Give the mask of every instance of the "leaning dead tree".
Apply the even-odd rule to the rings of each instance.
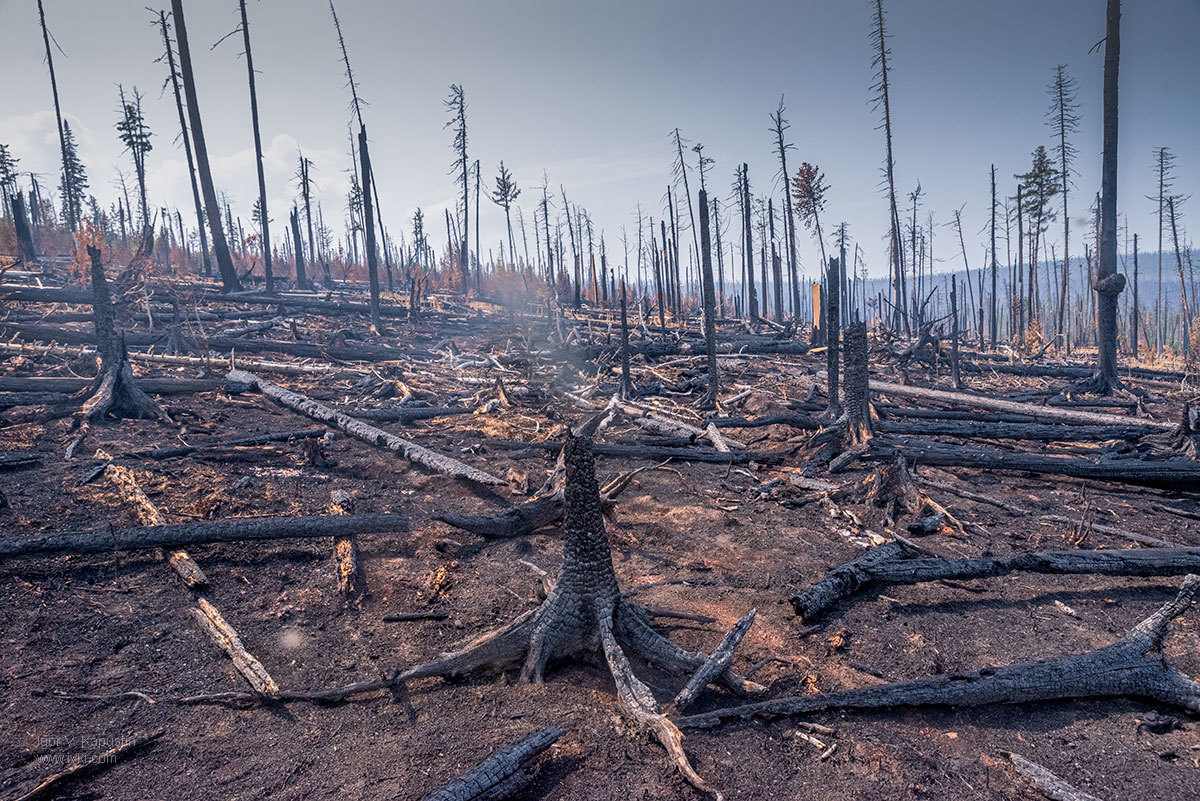
[[[175,22],[179,64],[195,153],[197,170],[215,256],[224,292],[240,291],[241,285],[233,264],[232,258],[222,226],[221,211],[212,177],[198,100],[183,8],[183,0],[172,0],[172,12]]]
[[[1048,660],[937,675],[924,678],[836,692],[780,698],[676,719],[681,728],[700,728],[716,726],[725,721],[755,717],[789,715],[835,709],[909,707],[930,705],[968,707],[996,704],[1014,704],[1077,698],[1124,697],[1145,698],[1200,713],[1200,683],[1192,680],[1166,662],[1162,649],[1169,623],[1189,609],[1200,586],[1200,575],[1189,574],[1184,580],[1176,597],[1137,625],[1126,636],[1111,645],[1088,652]]]
[[[647,661],[676,675],[701,676],[702,684],[719,683],[738,693],[761,689],[737,675],[728,667],[736,641],[724,643],[711,657],[682,649],[652,629],[648,611],[623,596],[614,572],[595,473],[592,438],[604,418],[603,412],[570,432],[564,450],[566,512],[563,564],[545,603],[498,630],[481,636],[432,663],[414,667],[396,676],[396,683],[433,676],[452,677],[485,670],[500,671],[520,665],[522,682],[542,683],[548,662],[594,649],[598,641],[613,677],[621,705],[639,729],[654,736],[668,752],[678,771],[696,788],[716,794],[694,770],[683,751],[681,731],[667,717],[648,686],[637,678],[621,644],[631,648]],[[736,628],[744,634],[748,624]]]

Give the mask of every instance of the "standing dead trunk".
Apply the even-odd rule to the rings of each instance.
[[[619,394],[622,399],[629,399],[633,393],[632,383],[630,375],[629,348],[629,334],[626,304],[626,289],[624,277],[621,281],[620,311],[621,331],[621,378]]]
[[[176,105],[179,123],[186,159],[201,247],[204,276],[210,276],[212,271],[207,235],[194,162],[190,135],[188,130],[178,72],[175,62],[174,49],[171,44],[165,11],[160,11],[159,23],[162,32],[172,87]]]
[[[67,213],[67,223],[71,231],[75,231],[79,226],[78,210],[73,199],[77,195],[74,185],[74,176],[69,167],[68,144],[61,111],[49,33],[46,24],[42,0],[38,0],[38,10],[51,86],[60,146],[63,191],[66,195],[64,207]]]
[[[262,240],[261,244],[264,263],[264,274],[267,294],[274,294],[274,281],[267,200],[255,78],[245,0],[239,0],[239,6],[247,69],[256,166],[259,192],[259,211]],[[302,247],[301,242],[297,236],[294,244],[298,252]]]
[[[754,282],[753,241],[751,219],[750,193],[748,178],[748,163],[742,163],[742,204],[744,229],[746,272],[744,278],[748,294],[748,316],[751,321],[756,321],[758,317],[758,301]]]
[[[851,446],[862,445],[871,434],[868,342],[866,324],[859,321],[847,327],[844,333],[845,343],[844,363],[846,378],[842,396],[845,409],[846,431],[845,444]]]
[[[828,261],[826,277],[826,298],[824,320],[826,332],[827,356],[827,382],[830,416],[835,418],[840,414],[839,395],[840,296],[840,266],[837,258],[830,257]]]
[[[1104,118],[1103,131],[1101,226],[1097,278],[1094,288],[1096,293],[1099,357],[1094,390],[1106,396],[1121,385],[1117,372],[1117,328],[1118,298],[1126,283],[1125,277],[1117,272],[1117,196],[1118,84],[1120,46],[1120,0],[1107,0],[1103,101]]]
[[[706,352],[708,372],[708,387],[700,406],[707,408],[715,407],[718,393],[718,369],[716,352],[716,305],[710,243],[708,198],[706,190],[702,188],[699,192],[700,222],[701,271],[704,332],[706,341]]]
[[[221,212],[212,178],[195,83],[186,29],[182,0],[172,0],[172,11],[175,21],[181,73],[195,151],[198,172],[216,260],[224,292],[240,291],[241,287],[221,224]]]
[[[956,276],[951,275],[951,284],[950,297],[952,324],[951,361],[952,380],[955,389],[962,389],[959,355],[960,334],[957,286]]]
[[[1130,341],[1132,357],[1136,362],[1139,351],[1138,342],[1140,313],[1139,300],[1139,278],[1138,255],[1138,235],[1134,233],[1133,254],[1134,274],[1133,283],[1133,301],[1130,313],[1130,328],[1131,332]]]
[[[310,289],[306,273],[305,259],[302,246],[300,244],[300,231],[298,210],[294,206],[289,216],[293,240],[296,245],[294,249],[296,280],[297,289],[304,290]]]
[[[11,197],[11,205],[14,229],[18,242],[19,255],[26,264],[33,264],[36,260],[36,253],[31,230],[29,218],[27,214],[23,193],[19,191]]]
[[[363,189],[364,228],[369,284],[370,309],[373,329],[377,334],[385,331],[379,309],[380,291],[376,237],[372,196],[370,189],[373,184],[373,175],[368,150],[368,143],[365,125],[361,125],[358,137]]]

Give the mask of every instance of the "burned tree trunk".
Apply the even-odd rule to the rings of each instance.
[[[294,250],[296,285],[298,289],[307,290],[309,285],[306,273],[305,259],[302,247],[298,243]],[[290,224],[294,243],[300,242],[300,231],[298,209],[294,206],[290,214]]]
[[[169,420],[164,410],[137,385],[126,352],[123,338],[119,338],[116,331],[114,309],[99,249],[88,245],[94,299],[93,303],[95,334],[100,365],[96,380],[76,398],[83,401],[81,423],[101,419],[111,414],[118,417],[155,418],[162,420]]]
[[[1012,556],[947,559],[916,554],[907,546],[897,542],[878,546],[832,570],[820,581],[789,599],[795,610],[806,622],[824,613],[841,600],[873,586],[904,585],[946,580],[974,579],[1004,576],[1014,572],[1066,575],[1152,576],[1181,575],[1200,570],[1200,548],[1145,548],[1134,550],[1102,550],[1046,551],[1016,554]]]
[[[840,266],[837,259],[831,257],[828,261],[826,276],[827,296],[824,313],[826,331],[827,359],[827,386],[829,402],[829,415],[836,418],[840,413],[839,394],[839,369],[840,319]]]
[[[1192,680],[1165,662],[1162,647],[1170,622],[1188,610],[1200,585],[1200,575],[1188,574],[1175,598],[1135,626],[1125,637],[1111,645],[1088,652],[1048,660],[952,673],[863,688],[770,700],[676,719],[683,728],[713,727],[729,719],[799,714],[818,710],[905,707],[930,705],[968,707],[996,704],[1013,704],[1075,698],[1126,697],[1147,698],[1200,713],[1200,683]]]
[[[955,389],[962,389],[959,349],[960,345],[960,337],[957,287],[956,276],[951,275],[951,283],[950,298],[952,322],[951,365],[952,381]]]
[[[424,797],[423,801],[500,801],[515,794],[532,782],[538,775],[537,765],[531,770],[527,769],[530,763],[550,747],[564,732],[561,728],[550,727],[529,734],[497,751],[473,768],[436,791]]]
[[[26,208],[23,193],[18,191],[11,198],[11,204],[14,230],[17,240],[20,258],[27,264],[33,264],[36,260],[36,252],[32,236],[29,218]]]
[[[259,209],[266,294],[274,294],[274,280],[272,265],[272,257],[266,189],[255,77],[245,0],[239,0],[239,6],[247,67],[252,123],[259,194]],[[303,247],[298,237],[295,241],[297,251]]]
[[[233,264],[227,241],[222,228],[221,212],[212,178],[206,143],[198,101],[183,9],[183,0],[172,0],[172,11],[175,21],[181,72],[200,182],[215,255],[224,292],[240,291],[241,285]]]
[[[716,407],[719,384],[716,335],[716,304],[711,255],[709,224],[709,209],[706,189],[699,189],[700,224],[701,272],[703,300],[703,318],[708,374],[708,385],[706,393],[699,405],[703,408],[712,408]]]
[[[621,356],[621,379],[618,393],[623,400],[629,400],[634,393],[630,372],[629,343],[629,332],[627,314],[626,281],[622,278],[620,286]]]
[[[604,525],[592,451],[592,438],[604,416],[603,412],[570,432],[564,449],[565,483],[565,539],[563,563],[552,590],[541,606],[522,615],[503,628],[476,638],[460,650],[444,654],[439,660],[407,670],[396,677],[396,683],[432,676],[453,677],[484,670],[501,670],[521,664],[521,681],[541,684],[548,662],[600,646],[614,679],[621,704],[638,729],[654,736],[665,747],[682,776],[697,789],[712,792],[691,766],[683,750],[681,732],[662,712],[649,687],[636,677],[620,643],[634,649],[649,662],[675,674],[693,674],[711,664],[706,654],[685,651],[652,629],[648,610],[629,601],[621,592],[613,568],[610,548]],[[725,667],[711,678],[738,692],[759,689]]]
[[[358,135],[363,188],[364,233],[365,237],[369,284],[369,292],[372,327],[376,333],[385,333],[379,309],[380,301],[380,288],[378,268],[378,260],[371,188],[374,181],[368,149],[367,132],[363,124]]]
[[[862,445],[871,435],[870,395],[869,378],[869,357],[866,324],[860,321],[847,327],[845,331],[845,352],[844,356],[846,379],[843,391],[844,413],[846,424],[846,440],[853,445]]]

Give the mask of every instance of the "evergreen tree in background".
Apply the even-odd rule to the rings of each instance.
[[[71,222],[81,219],[87,195],[86,190],[89,186],[85,169],[78,156],[78,147],[68,121],[63,122],[63,146],[64,180],[59,186],[63,219]]]

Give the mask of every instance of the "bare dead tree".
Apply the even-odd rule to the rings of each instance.
[[[174,49],[171,41],[166,12],[160,9],[158,22],[163,38],[165,53],[159,60],[166,59],[169,73],[168,80],[172,87],[177,110],[180,129],[179,139],[183,142],[199,235],[204,273],[207,276],[211,275],[211,261],[204,217],[196,175],[196,171],[180,85],[179,75],[175,62]]]
[[[269,226],[270,219],[268,210],[257,95],[246,4],[246,0],[239,0],[239,8],[247,69],[251,115],[255,152],[255,159],[259,192],[259,209],[266,290],[267,294],[273,294],[275,289],[272,265],[272,253]],[[297,250],[303,246],[298,238],[295,243]]]
[[[907,326],[907,303],[899,220],[897,208],[894,174],[893,138],[890,103],[888,58],[891,52],[887,45],[886,25],[881,0],[875,0],[875,18],[871,32],[871,41],[875,54],[872,66],[876,69],[876,81],[872,88],[875,93],[873,100],[876,107],[882,106],[886,146],[886,156],[884,169],[888,192],[890,211],[894,327]]]
[[[175,23],[180,62],[180,67],[197,164],[197,168],[215,256],[224,292],[232,292],[241,290],[241,284],[233,265],[232,259],[222,226],[221,212],[212,178],[195,83],[182,0],[172,0],[172,12]]]
[[[60,148],[63,188],[68,195],[74,195],[73,176],[69,167],[68,145],[62,115],[54,66],[51,44],[52,37],[46,24],[44,9],[42,0],[38,0],[38,9],[40,25],[42,31],[55,111]],[[78,216],[72,205],[68,204],[68,217],[66,221],[69,227],[73,231],[77,229],[79,224]]]
[[[469,184],[469,166],[467,154],[468,135],[467,131],[465,97],[462,85],[452,83],[449,88],[449,94],[443,103],[450,112],[450,118],[444,127],[452,129],[453,135],[451,147],[455,154],[455,160],[452,165],[451,174],[457,174],[462,194],[462,216],[463,222],[460,253],[460,266],[464,283],[463,290],[466,294],[470,274],[468,250]]]
[[[1047,91],[1051,98],[1051,106],[1047,114],[1048,122],[1057,140],[1054,147],[1059,163],[1061,186],[1064,234],[1063,249],[1063,267],[1056,327],[1056,335],[1060,337],[1064,333],[1065,315],[1069,299],[1069,233],[1070,223],[1068,207],[1068,192],[1073,165],[1077,151],[1069,137],[1078,130],[1079,120],[1076,96],[1077,83],[1067,72],[1066,64],[1055,67],[1055,74]]]

